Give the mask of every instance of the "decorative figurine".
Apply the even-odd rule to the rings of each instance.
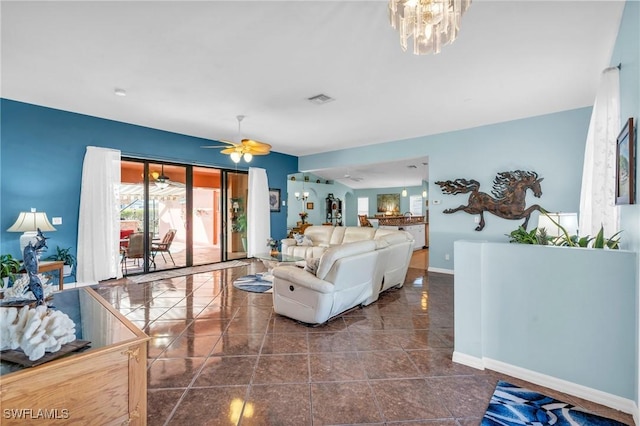
[[[434,182],[441,187],[443,193],[454,195],[471,192],[467,205],[462,205],[453,209],[447,209],[442,212],[448,215],[461,210],[470,214],[480,214],[480,221],[475,230],[480,231],[484,228],[485,224],[483,213],[486,211],[502,218],[514,220],[525,218],[522,225],[526,230],[531,213],[536,210],[540,211],[541,207],[537,204],[526,208],[526,190],[531,189],[535,197],[539,198],[542,194],[540,183],[544,178],[538,178],[537,172],[516,170],[498,173],[494,180],[492,192],[495,198],[483,192],[479,192],[480,183],[476,180],[458,179],[454,181],[449,180],[444,182],[440,181]]]
[[[36,300],[36,306],[44,305],[46,306],[42,284],[41,280],[38,276],[38,250],[47,247],[46,243],[46,239],[39,228],[37,230],[36,242],[34,246],[31,241],[25,248],[23,254],[24,267],[27,272],[29,279],[29,283],[28,288],[33,294]]]

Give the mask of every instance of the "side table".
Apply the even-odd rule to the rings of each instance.
[[[63,289],[64,265],[64,261],[38,261],[38,273],[49,272],[57,270],[59,275],[59,290],[62,291]],[[22,273],[26,272],[23,266],[20,271]]]

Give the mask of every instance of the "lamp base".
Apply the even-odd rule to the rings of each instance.
[[[22,253],[22,257],[24,260],[24,251],[31,241],[34,245],[37,241],[37,231],[25,231],[20,237],[20,253]],[[38,249],[37,255],[37,259],[40,260],[41,251]]]

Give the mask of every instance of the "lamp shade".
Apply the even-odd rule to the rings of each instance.
[[[577,213],[549,213],[545,214],[539,214],[537,229],[545,228],[548,236],[553,237],[559,237],[563,235],[563,231],[554,223],[554,221],[564,228],[570,236],[572,235],[576,235],[578,231],[578,220]]]
[[[9,232],[20,232],[37,231],[38,227],[42,231],[56,231],[56,229],[51,225],[45,212],[40,212],[33,211],[29,212],[21,212],[13,225],[6,230]]]
[[[38,228],[43,232],[48,231],[56,231],[49,221],[45,212],[38,212],[33,209],[29,212],[21,212],[13,225],[6,230],[9,232],[24,232],[20,237],[20,252],[23,253],[26,246],[36,237]]]

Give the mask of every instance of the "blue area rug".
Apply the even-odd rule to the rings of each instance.
[[[515,386],[500,380],[497,385],[481,424],[483,426],[493,426],[500,425],[504,426],[523,425],[540,426],[544,425],[573,426],[597,425],[626,426],[623,423],[594,414],[588,412],[578,407],[554,399],[545,395]]]
[[[272,288],[272,282],[262,278],[262,274],[257,274],[253,275],[249,275],[243,276],[237,279],[233,283],[234,287],[240,290],[251,292],[260,293],[271,292]]]

